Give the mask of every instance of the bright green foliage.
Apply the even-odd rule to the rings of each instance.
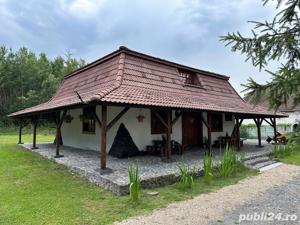
[[[0,49],[0,125],[5,126],[9,125],[9,120],[4,116],[9,113],[49,100],[63,80],[64,75],[84,65],[86,63],[82,60],[75,60],[69,52],[63,57],[57,57],[52,60],[47,57],[46,54],[42,53],[38,56],[26,48],[21,48],[15,52],[3,46]]]
[[[290,134],[289,132],[288,139],[289,140],[288,143],[291,144],[296,144],[300,145],[300,132],[291,132]]]
[[[219,168],[219,171],[222,177],[228,177],[236,173],[237,171],[238,165],[238,161],[237,154],[233,151],[231,147],[227,145],[224,152]]]
[[[138,162],[136,162],[135,169],[135,171],[132,164],[130,164],[128,169],[129,179],[129,185],[130,197],[132,201],[138,201],[140,197],[140,188],[139,171],[139,167]]]
[[[245,86],[246,98],[251,102],[256,104],[258,102],[263,98],[267,98],[269,101],[269,105],[273,108],[278,108],[282,103],[286,103],[289,96],[293,96],[295,105],[300,103],[300,71],[299,67],[300,59],[300,18],[299,20],[300,7],[299,0],[263,0],[264,5],[270,2],[277,2],[277,10],[281,9],[271,21],[258,22],[256,21],[250,21],[254,24],[254,28],[250,37],[244,37],[240,32],[230,33],[221,37],[221,41],[225,41],[226,45],[231,45],[231,50],[245,55],[247,60],[251,60],[253,65],[261,69],[266,68],[271,61],[279,61],[282,63],[276,72],[266,71],[273,75],[271,81],[264,84],[259,84],[250,78]]]
[[[205,154],[204,161],[204,178],[207,183],[208,183],[212,180],[213,176],[213,163],[212,156],[206,155]]]
[[[194,176],[196,175],[196,171],[194,167],[193,168],[187,165],[187,164],[183,162],[177,167],[179,167],[180,177],[180,184],[181,184],[183,188],[192,188],[194,183]]]

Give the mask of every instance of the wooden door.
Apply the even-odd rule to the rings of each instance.
[[[182,140],[183,144],[189,146],[202,145],[203,140],[202,129],[202,123],[200,118],[201,116],[201,114],[196,112],[183,112],[182,115]]]

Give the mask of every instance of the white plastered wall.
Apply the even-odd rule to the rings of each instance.
[[[123,123],[128,130],[133,140],[140,150],[145,150],[147,145],[151,145],[153,140],[161,140],[161,135],[151,135],[151,114],[149,109],[130,108],[128,112],[124,115],[121,118],[107,133],[107,151],[109,151],[120,124]],[[63,123],[62,128],[62,136],[64,145],[83,149],[99,151],[101,146],[100,145],[100,136],[101,132],[97,125],[95,134],[86,134],[82,132],[82,123],[79,118],[82,113],[82,109],[75,109],[68,112],[74,119],[71,123]],[[182,139],[181,117],[175,124],[172,129],[172,133],[171,138],[181,143]],[[107,117],[109,122],[125,107],[110,106],[107,107],[108,113]],[[97,106],[96,109],[97,115],[101,120],[101,106]],[[143,122],[138,122],[137,117],[139,114],[144,116]],[[172,119],[175,117],[175,112],[173,111]]]

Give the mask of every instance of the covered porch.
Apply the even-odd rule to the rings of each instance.
[[[172,156],[172,144],[174,133],[181,146],[180,154],[186,155],[189,148],[196,147],[203,150],[198,154],[214,154],[213,146],[218,149],[223,148],[228,144],[233,146],[238,150],[242,149],[243,142],[240,138],[240,127],[244,119],[253,119],[256,124],[258,137],[256,147],[260,148],[263,147],[260,130],[262,122],[265,121],[271,125],[274,129],[274,138],[278,134],[276,127],[276,115],[268,115],[244,113],[234,113],[215,111],[205,111],[186,109],[180,109],[176,108],[135,106],[123,105],[84,104],[79,106],[71,107],[65,107],[60,110],[40,112],[31,114],[18,118],[20,122],[19,137],[19,143],[22,144],[22,129],[26,124],[31,123],[33,130],[33,139],[31,147],[33,150],[38,148],[36,141],[36,136],[38,132],[37,127],[40,121],[45,120],[54,122],[56,128],[55,151],[49,149],[49,154],[53,154],[55,158],[65,157],[60,148],[64,148],[65,136],[62,136],[62,126],[67,123],[69,116],[75,115],[69,113],[75,110],[83,112],[88,111],[89,113],[87,121],[88,125],[93,125],[94,133],[88,135],[94,139],[83,139],[79,141],[88,143],[95,141],[95,150],[98,151],[98,159],[100,162],[95,163],[102,172],[108,172],[111,168],[108,158],[108,152],[111,146],[112,138],[116,136],[118,125],[123,122],[131,126],[131,135],[138,134],[135,139],[140,141],[144,145],[151,143],[155,140],[160,139],[164,136],[165,140],[160,155],[163,161],[170,161],[177,156]],[[77,123],[74,130],[72,125],[69,130],[65,130],[63,134],[69,134],[69,142],[76,142],[75,148],[90,149],[78,145],[77,139],[82,136],[87,137],[83,132],[84,124],[76,117],[72,123]],[[152,124],[153,120],[160,124],[162,131],[158,134],[152,135]],[[139,120],[140,116],[146,117],[147,121],[141,124]],[[141,135],[150,137],[148,139],[138,140]],[[138,113],[141,110],[148,110],[142,115]],[[148,145],[142,149],[138,149],[147,152]],[[138,130],[136,124],[140,124]],[[245,150],[247,153],[247,146]]]
[[[173,183],[178,180],[179,176],[178,171],[178,165],[183,162],[187,163],[190,166],[195,167],[198,173],[201,173],[203,166],[203,162],[204,150],[197,147],[192,148],[183,155],[171,155],[171,160],[167,163],[163,162],[159,156],[152,156],[146,155],[123,159],[107,156],[107,163],[110,167],[110,172],[108,173],[100,169],[99,153],[92,151],[88,151],[85,149],[81,149],[62,146],[59,151],[66,157],[56,158],[53,157],[53,143],[39,143],[35,146],[39,147],[32,150],[32,146],[30,143],[22,144],[22,146],[31,151],[36,152],[46,158],[53,159],[58,163],[66,166],[72,170],[77,172],[91,181],[119,195],[123,195],[128,193],[128,186],[129,182],[128,177],[128,167],[130,163],[138,161],[140,168],[140,177],[143,188],[151,188]],[[269,155],[272,150],[272,144],[262,141],[263,147],[257,148],[256,145],[258,143],[251,141],[245,141],[244,145],[241,151],[237,151],[239,155],[243,154],[245,160]],[[223,152],[220,148],[211,148],[215,166],[222,156]]]

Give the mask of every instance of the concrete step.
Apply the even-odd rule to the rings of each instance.
[[[253,167],[258,170],[259,170],[264,167],[277,163],[277,161],[272,160],[268,160],[270,161],[267,161],[255,164]]]
[[[271,160],[270,159],[270,158],[266,156],[261,156],[263,157],[257,157],[252,159],[246,160],[244,161],[245,165],[253,166],[259,164],[259,163],[263,163]]]
[[[272,154],[270,152],[266,152],[264,153],[254,154],[245,156],[244,161],[250,160],[262,157],[268,157]]]
[[[259,171],[261,172],[265,172],[266,171],[277,167],[283,165],[283,163],[279,162],[274,162],[276,163],[260,168]]]

